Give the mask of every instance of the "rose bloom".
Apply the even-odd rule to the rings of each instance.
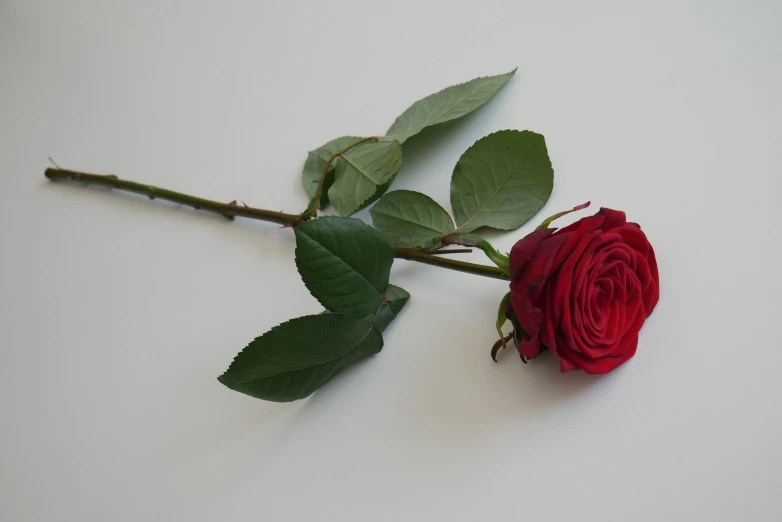
[[[624,212],[603,208],[593,216],[586,217],[560,230],[548,229],[537,230],[517,242],[510,253],[510,298],[508,311],[524,331],[517,348],[523,358],[534,358],[546,347],[559,359],[561,372],[578,369],[595,374],[607,373],[628,360],[636,352],[639,331],[659,300],[659,276],[654,251],[638,224],[627,222]]]

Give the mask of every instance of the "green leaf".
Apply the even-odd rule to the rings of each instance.
[[[410,294],[402,288],[394,285],[389,285],[385,293],[385,296],[395,317],[396,317],[410,298]]]
[[[312,294],[324,307],[333,312],[363,317],[374,313],[383,302],[383,294],[388,286],[389,274],[394,258],[393,250],[378,232],[358,219],[333,217],[325,217],[303,223],[294,229],[296,240],[296,264],[305,284]]]
[[[335,173],[335,180],[328,193],[329,199],[340,214],[347,216],[357,211],[363,204],[375,194],[379,186],[386,184],[400,169],[402,162],[402,150],[398,141],[375,141],[361,144],[347,151],[336,160]]]
[[[543,135],[528,131],[505,130],[494,133],[479,140],[462,155],[454,170],[451,183],[451,200],[458,231],[469,232],[484,226],[505,230],[511,230],[519,227],[533,216],[544,206],[553,189],[553,171]]]
[[[310,198],[314,198],[317,191],[318,184],[324,168],[330,157],[337,152],[362,139],[361,137],[345,136],[332,140],[320,147],[309,152],[303,168],[302,177],[302,182],[307,193]],[[334,176],[335,166],[333,162],[328,171],[324,183],[321,201],[321,208],[325,208],[328,204],[328,190],[334,181]]]
[[[376,201],[387,192],[391,185],[397,177],[397,173],[384,184],[379,186],[373,195],[362,204],[356,212],[362,210],[370,205]]]
[[[402,143],[427,127],[457,119],[475,110],[494,96],[499,90],[515,73],[515,70],[501,75],[477,78],[462,84],[455,85],[417,101],[400,115],[388,130],[387,137],[398,141]]]
[[[361,359],[379,352],[383,345],[382,335],[371,325],[371,318],[361,318],[335,314],[323,314],[297,318],[275,327],[249,344],[236,356],[228,370],[217,379],[230,389],[258,398],[278,402],[287,402],[307,397],[347,367]]]
[[[432,199],[422,193],[406,190],[400,190],[391,192],[382,197],[370,211],[374,226],[387,240],[393,247],[408,247],[431,248],[441,244],[441,236],[454,229],[453,221],[446,211]]]
[[[382,333],[388,325],[395,319],[410,297],[409,293],[400,287],[393,285],[388,285],[387,289],[385,293],[386,302],[380,305],[374,316],[374,322],[375,328]]]

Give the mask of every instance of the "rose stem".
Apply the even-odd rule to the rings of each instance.
[[[231,220],[236,216],[244,217],[277,223],[288,226],[294,226],[307,220],[296,215],[262,209],[252,208],[229,203],[222,203],[195,197],[149,185],[123,180],[113,175],[99,175],[52,168],[47,168],[44,175],[52,181],[71,181],[88,185],[102,186],[144,195],[152,199],[157,198],[189,206],[197,210],[203,210],[221,215]]]
[[[223,203],[200,198],[153,186],[120,179],[113,175],[100,175],[56,168],[47,168],[44,175],[51,181],[67,181],[111,188],[143,195],[153,199],[157,198],[189,206],[197,210],[208,211],[233,220],[235,216],[277,223],[289,228],[299,225],[310,219],[297,215],[237,205],[233,203]],[[499,279],[509,279],[499,268],[438,257],[412,248],[394,248],[395,258],[404,259],[458,271]],[[442,250],[437,253],[447,253],[450,251]]]
[[[449,259],[442,258],[422,252],[413,248],[394,248],[394,253],[396,258],[408,260],[472,274],[480,275],[497,279],[509,280],[509,278],[500,268],[496,267],[472,263]]]

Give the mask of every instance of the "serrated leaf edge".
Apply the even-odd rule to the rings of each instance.
[[[493,132],[482,137],[477,140],[469,147],[464,151],[457,162],[457,166],[463,157],[474,148],[478,145],[478,143],[497,134],[509,132],[519,134],[528,133],[541,137],[548,156],[548,148],[545,142],[545,135],[530,130],[504,129]],[[460,232],[464,226],[475,218],[480,212],[494,197],[510,178],[515,171],[515,167],[502,183],[481,207],[482,208],[466,221],[454,229],[453,232]],[[518,227],[511,229],[505,229],[488,225],[483,226],[497,230],[513,230]],[[451,205],[453,211],[453,196],[451,196]],[[473,232],[475,229],[463,232]],[[456,214],[454,209],[454,221]],[[451,182],[453,184],[453,173]]]
[[[229,382],[236,384],[246,384],[308,369],[324,365],[342,358],[361,345],[369,334],[374,329],[374,315],[365,317],[350,316],[345,314],[340,314],[329,312],[335,315],[340,315],[360,320],[365,320],[368,324],[367,332],[364,335],[352,348],[333,358],[313,365],[265,376],[261,378],[244,381],[240,381],[233,379],[227,377],[236,363],[238,358],[249,348],[251,344],[260,339],[271,332],[297,320],[309,317],[317,317],[322,314],[313,314],[302,316],[288,320],[273,327],[251,341],[235,356],[228,368],[224,373],[217,378],[221,383]],[[377,332],[381,337],[382,343],[382,332]],[[380,351],[384,347],[381,343]],[[368,317],[372,317],[371,321]]]
[[[387,284],[386,289],[380,290],[362,274],[345,262],[330,250],[326,249],[333,255],[359,275],[373,288],[377,291],[383,301],[387,303],[385,296],[385,292],[390,283]],[[382,236],[378,231],[363,221],[357,218],[334,216],[325,216],[317,219],[320,220],[343,219],[353,219],[361,223],[376,233]],[[326,307],[317,296],[313,294],[309,287],[305,281],[304,285],[312,297],[322,305],[331,313],[338,315],[345,315],[351,317],[356,317],[360,318],[368,316],[349,315],[338,312],[333,312]],[[298,265],[295,261],[297,257],[298,247],[298,243],[294,251],[294,265],[303,283],[304,277]],[[300,227],[297,227],[294,233],[299,232],[304,233]],[[307,237],[315,241],[309,234]],[[383,242],[387,243],[383,237]]]
[[[499,86],[495,94],[514,76],[519,67],[516,67],[511,71],[494,75],[481,76],[456,84],[451,85],[416,100],[412,103],[397,117],[389,128],[392,129],[399,119],[404,115],[407,110],[418,102],[437,95],[448,89],[456,87],[460,87],[475,81],[480,80],[508,75],[508,77],[503,84]],[[385,139],[395,139],[401,136],[406,136],[411,137],[428,127],[438,125],[445,122],[427,124],[403,133],[382,136]],[[452,105],[438,116],[439,117],[467,98],[463,98],[456,103]],[[494,95],[473,109],[476,110],[492,99]],[[459,119],[465,115],[453,119]]]
[[[377,210],[377,203],[370,211],[370,213],[374,219],[375,213],[381,214],[390,218],[397,219],[401,221],[405,221],[429,230],[436,232],[441,235],[451,232],[453,228],[448,231],[442,232],[426,225],[415,221],[405,219]],[[427,195],[420,192],[404,189],[399,189],[401,190],[391,191],[384,195],[383,198],[387,197],[392,194],[402,192],[418,194],[426,197],[430,200],[450,218],[451,218],[451,224],[455,226],[453,219],[443,206]],[[378,202],[378,205],[382,199],[382,198]]]
[[[355,209],[348,213],[343,215],[343,217],[348,217],[361,210],[363,205],[373,197],[382,186],[392,183],[398,173],[401,169],[403,162],[403,155],[401,149],[401,142],[395,139],[386,140],[385,139],[374,142],[390,143],[392,141],[399,143],[400,151],[400,157],[399,166],[386,182],[378,184],[348,158],[349,152],[340,155],[331,163],[334,167],[335,177],[335,181],[327,192],[330,199],[333,199],[330,193],[331,187],[333,187],[337,180],[337,172],[336,163],[341,160],[348,164],[371,183],[375,186],[375,191],[365,198],[361,200],[357,200],[357,204]]]

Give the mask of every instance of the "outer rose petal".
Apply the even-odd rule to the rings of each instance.
[[[655,253],[653,248],[650,244],[650,248],[647,260],[649,267],[652,280],[654,282],[652,295],[649,299],[649,303],[646,307],[647,318],[652,313],[659,299],[659,276]]]
[[[543,229],[535,231],[518,241],[512,248],[510,255],[510,274],[513,279],[517,278],[519,272],[530,259],[535,251],[542,241],[551,235],[556,229]]]
[[[630,340],[628,348],[625,352],[620,355],[603,357],[596,359],[591,359],[584,357],[574,356],[575,362],[569,364],[575,364],[578,368],[582,369],[591,374],[603,374],[609,372],[625,362],[635,354],[637,346],[638,339],[637,335]]]
[[[601,229],[606,232],[616,228],[624,226],[627,222],[625,213],[622,211],[613,210],[608,208],[601,208],[599,212],[595,215],[604,217]]]
[[[565,373],[565,372],[580,369],[571,362],[565,359],[559,359],[560,365],[560,372]]]
[[[521,355],[532,359],[540,352],[540,344],[539,333],[543,318],[541,295],[547,286],[548,276],[557,269],[555,263],[559,252],[569,236],[564,236],[550,237],[546,240],[539,243],[531,258],[523,264],[517,274],[516,279],[511,282],[511,296],[510,303],[518,321],[529,337],[519,344],[519,351]]]
[[[636,250],[646,258],[651,248],[651,247],[645,234],[641,229],[631,226],[624,226],[615,231],[616,233],[620,235],[626,244]]]

